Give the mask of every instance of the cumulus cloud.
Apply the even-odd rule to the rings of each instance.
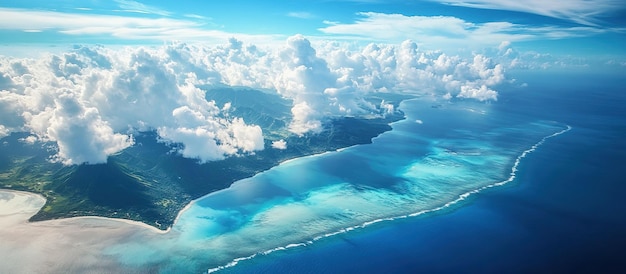
[[[0,138],[3,138],[9,135],[11,131],[3,125],[0,125]]]
[[[36,140],[56,143],[57,151],[52,160],[66,164],[103,163],[107,157],[133,145],[133,134],[138,131],[155,130],[161,141],[172,145],[182,156],[197,159],[202,162],[222,159],[234,155],[253,153],[264,148],[262,128],[231,115],[230,110],[238,107],[230,103],[220,106],[210,99],[200,87],[221,84],[273,90],[279,95],[292,101],[292,116],[286,129],[297,135],[320,132],[328,120],[336,117],[394,113],[395,108],[387,102],[373,103],[366,100],[368,95],[379,92],[394,92],[416,94],[434,94],[448,98],[469,98],[483,100],[497,100],[497,86],[505,81],[504,66],[495,60],[495,55],[503,55],[510,46],[505,44],[490,56],[474,53],[470,58],[420,49],[415,42],[408,40],[396,45],[386,44],[370,44],[361,48],[350,48],[340,43],[324,42],[314,45],[302,35],[291,36],[281,47],[264,48],[233,39],[219,45],[206,45],[175,43],[154,48],[134,47],[112,49],[99,46],[74,48],[62,54],[50,54],[37,58],[0,57],[0,137],[19,131],[30,132]],[[281,150],[283,143],[276,140],[271,146]]]
[[[384,111],[384,114],[392,114],[395,112],[395,108],[393,104],[385,102],[385,100],[382,100],[380,104],[380,109]]]
[[[287,144],[285,140],[284,139],[280,139],[280,140],[273,141],[271,146],[273,147],[271,148],[282,150],[287,149]]]
[[[24,143],[32,145],[33,144],[36,142],[37,142],[37,137],[32,135],[30,135],[24,138],[20,138],[19,141]]]
[[[51,160],[61,162],[66,165],[88,163],[92,164],[105,162],[108,156],[117,153],[133,144],[132,132],[156,129],[163,141],[180,144],[180,152],[184,157],[196,158],[202,161],[217,160],[229,156],[263,149],[264,144],[260,127],[248,124],[236,117],[226,117],[213,101],[206,101],[204,92],[191,84],[197,77],[187,71],[180,74],[174,70],[179,64],[168,53],[169,47],[156,49],[138,48],[128,48],[120,50],[112,50],[100,47],[87,48],[78,47],[67,53],[35,59],[2,58],[0,68],[11,80],[0,95],[0,102],[4,115],[0,119],[4,131],[29,131],[41,140],[56,143],[57,150]]]
[[[307,132],[319,132],[322,128],[322,119],[328,116],[364,113],[367,109],[375,108],[364,102],[357,90],[353,87],[351,82],[342,81],[344,74],[336,70],[331,70],[326,59],[320,57],[312,46],[309,40],[300,35],[288,38],[286,47],[279,52],[279,63],[281,67],[273,85],[279,93],[285,97],[293,100],[294,105],[290,112],[294,115],[289,129],[295,133],[301,135]]]
[[[229,120],[212,116],[220,111],[213,108],[214,113],[197,111],[192,109],[188,106],[183,106],[173,110],[172,115],[176,121],[176,127],[170,126],[163,126],[158,128],[157,132],[164,142],[183,144],[177,150],[183,157],[198,159],[203,163],[205,162],[224,159],[227,155],[237,155],[239,152],[248,153],[264,149],[264,142],[261,128],[256,125],[248,125],[240,118],[236,118]]]
[[[586,56],[560,55],[556,55],[531,51],[519,51],[514,44],[508,41],[504,41],[496,48],[487,48],[482,50],[484,56],[489,56],[491,61],[496,64],[500,65],[501,69],[532,70],[538,70],[559,69],[586,68],[590,66],[600,67],[610,65],[606,63],[606,59],[602,58],[597,58]]]
[[[47,126],[44,128],[33,128],[39,135],[43,135],[47,140],[56,142],[58,146],[58,151],[53,160],[68,165],[86,163],[100,163],[105,162],[108,155],[116,153],[132,145],[133,143],[132,137],[118,133],[114,133],[112,128],[106,122],[102,120],[97,109],[92,107],[86,107],[78,102],[73,93],[66,92],[59,95],[55,100],[55,109],[51,112],[43,112],[33,117],[34,124]],[[44,119],[48,121],[39,120]]]
[[[247,152],[251,152],[263,149],[263,137],[261,127],[254,125],[246,125],[242,119],[238,118],[228,124],[224,125],[209,123],[206,125],[194,127],[180,127],[176,128],[164,127],[158,128],[158,134],[166,142],[179,143],[183,145],[176,150],[184,157],[198,159],[203,163],[205,162],[224,159],[228,155],[233,155],[238,153],[238,151]]]
[[[497,92],[486,87],[488,86],[485,85],[481,85],[480,87],[470,86],[466,86],[468,85],[464,86],[461,86],[461,91],[457,96],[457,97],[462,98],[473,98],[477,99],[481,101],[490,100],[497,100]]]

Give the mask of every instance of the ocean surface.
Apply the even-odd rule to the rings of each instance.
[[[405,273],[620,272],[626,271],[626,203],[623,198],[626,188],[622,170],[626,159],[626,97],[622,87],[626,82],[624,75],[610,75],[525,73],[517,75],[517,82],[501,88],[498,102],[449,101],[427,97],[404,101],[400,106],[407,118],[393,124],[393,130],[374,138],[373,143],[293,160],[194,201],[179,216],[174,226],[164,234],[136,224],[105,219],[79,218],[0,227],[0,254],[30,267],[31,271],[52,270],[81,272],[87,269],[104,272],[222,273]],[[28,202],[27,198],[13,198],[9,192],[4,200],[31,204],[28,214],[42,201]],[[4,270],[20,270],[19,266],[5,267]],[[19,243],[27,238],[29,245]]]
[[[360,230],[335,236],[308,246],[273,253],[240,263],[223,273],[531,273],[626,273],[626,180],[624,173],[626,158],[626,76],[615,74],[541,74],[525,73],[517,79],[529,85],[523,88],[512,88],[500,93],[500,100],[490,106],[491,115],[515,125],[517,121],[551,120],[572,126],[570,131],[544,143],[520,162],[514,181],[506,185],[482,191],[449,208],[416,217],[377,224]]]

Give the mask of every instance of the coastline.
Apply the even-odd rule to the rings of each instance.
[[[0,208],[0,218],[9,218],[12,216],[20,221],[18,223],[28,223],[28,219],[42,208],[45,204],[46,199],[42,195],[25,191],[6,189],[0,189],[0,196],[1,198],[3,193],[11,194],[15,195],[9,201],[7,199],[5,203],[3,199],[0,199],[0,204],[4,204]],[[19,206],[14,208],[8,207],[16,198],[15,196],[18,196],[26,197],[26,201],[30,198],[34,198],[36,201],[32,201],[24,207],[24,205]],[[20,218],[19,215],[24,215],[25,218]],[[14,216],[18,215],[18,217]]]
[[[231,159],[224,163],[216,162],[211,166],[204,166],[193,169],[191,173],[197,175],[181,181],[179,177],[165,178],[163,174],[141,178],[151,185],[144,196],[131,195],[124,198],[124,203],[132,206],[117,207],[113,204],[94,203],[92,199],[103,201],[114,200],[113,196],[103,197],[92,197],[85,193],[99,193],[109,187],[103,180],[90,179],[83,190],[81,182],[93,172],[102,173],[113,172],[121,179],[125,179],[113,187],[118,191],[124,189],[124,183],[130,183],[134,193],[141,193],[146,184],[140,182],[136,183],[127,180],[133,180],[144,171],[139,169],[123,175],[121,169],[125,168],[125,161],[141,155],[131,151],[120,159],[110,159],[112,164],[85,168],[73,179],[71,188],[57,189],[66,182],[58,182],[52,178],[38,178],[37,172],[30,178],[22,178],[19,185],[12,184],[10,180],[4,181],[0,187],[40,194],[46,198],[45,211],[40,210],[31,217],[32,222],[81,217],[99,217],[137,221],[166,232],[173,226],[181,212],[185,211],[194,201],[217,191],[227,189],[237,181],[253,177],[258,174],[280,165],[287,164],[292,160],[339,151],[358,145],[371,143],[373,139],[392,129],[389,124],[405,119],[404,113],[399,112],[391,116],[372,119],[363,119],[351,127],[345,128],[346,121],[339,120],[340,128],[345,134],[334,136],[329,131],[322,134],[301,139],[294,137],[293,149],[287,152],[275,151],[269,148],[253,155]],[[128,204],[145,198],[151,204],[135,205]],[[212,170],[223,170],[218,177],[203,177],[210,175]],[[33,180],[48,182],[38,188],[34,188]],[[160,200],[167,200],[173,203],[163,207],[158,204]],[[354,138],[358,132],[366,138]],[[354,128],[364,131],[350,132]],[[100,191],[93,192],[93,187],[97,187]],[[39,189],[45,189],[45,193],[38,192]],[[214,178],[206,182],[203,178]],[[152,136],[148,133],[144,138]]]
[[[36,196],[44,200],[45,200],[45,197],[43,195],[36,193],[20,190],[8,189],[4,188],[0,188],[0,191],[8,193],[25,194],[33,196]]]
[[[316,236],[309,240],[297,243],[292,243],[252,254],[248,256],[236,258],[226,264],[208,269],[206,273],[212,273],[236,266],[240,262],[253,259],[260,255],[267,255],[277,251],[282,251],[298,247],[303,247],[311,245],[320,240],[338,235],[347,233],[351,231],[365,228],[375,224],[422,216],[422,215],[441,211],[456,205],[465,200],[472,195],[477,194],[488,189],[505,185],[515,180],[518,167],[521,162],[528,154],[533,152],[547,140],[565,133],[573,129],[570,125],[566,125],[565,129],[546,136],[529,148],[523,151],[515,160],[508,178],[502,181],[491,184],[460,194],[457,198],[442,205],[431,209],[426,209],[416,212],[408,214],[382,218],[368,221],[358,225],[351,226],[335,231]]]
[[[548,139],[562,134],[572,129],[566,125],[566,129],[560,131],[544,137],[539,141],[524,151],[516,157],[512,167],[510,169],[509,178],[477,189],[460,194],[457,198],[441,206],[407,214],[370,220],[363,223],[342,228],[338,230],[315,236],[303,242],[291,243],[262,251],[259,251],[251,255],[237,258],[224,265],[222,265],[206,270],[211,272],[225,269],[236,265],[240,262],[254,258],[260,255],[267,255],[279,251],[310,245],[319,240],[337,235],[346,233],[351,231],[368,227],[378,223],[408,218],[446,209],[464,200],[471,195],[493,187],[500,186],[513,181],[518,170],[518,166],[523,158],[528,154],[536,149]],[[54,220],[51,222],[46,221],[40,222],[35,226],[45,226],[55,228],[59,228],[65,226],[77,226],[91,228],[89,221],[104,222],[100,227],[104,229],[108,228],[117,227],[122,231],[133,234],[139,233],[144,236],[167,234],[172,231],[173,225],[166,230],[161,230],[144,223],[125,219],[101,217],[97,216],[81,216]],[[187,204],[177,215],[174,224],[177,223],[181,215],[196,203],[201,197]],[[336,152],[344,151],[350,147],[319,153],[298,158],[317,157]],[[78,233],[79,227],[74,227],[77,229],[69,228],[74,234]],[[116,222],[128,225],[124,226],[115,225]],[[143,228],[137,231],[136,227]],[[210,193],[202,197],[213,194]],[[83,220],[87,224],[82,224]],[[66,220],[71,223],[65,223]],[[150,232],[146,234],[143,232]]]
[[[207,270],[209,273],[227,268],[233,267],[242,261],[249,260],[260,255],[266,255],[279,251],[310,245],[319,240],[341,234],[347,233],[351,231],[368,227],[379,223],[419,216],[429,213],[443,210],[461,202],[473,194],[475,194],[487,189],[506,184],[514,180],[521,160],[536,149],[548,139],[562,134],[572,129],[569,125],[565,125],[567,128],[544,137],[539,141],[524,151],[516,157],[510,170],[508,179],[504,180],[469,191],[458,195],[455,199],[444,204],[433,208],[421,210],[413,213],[375,219],[371,220],[355,225],[350,225],[337,230],[316,235],[305,241],[287,244],[269,249],[258,251],[248,256],[238,257],[227,263]],[[84,226],[97,229],[110,229],[118,226],[122,234],[127,233],[133,234],[138,233],[149,238],[152,235],[162,235],[170,233],[175,224],[177,224],[181,216],[199,200],[224,190],[223,189],[208,194],[193,200],[189,203],[181,210],[177,214],[173,224],[166,229],[162,230],[150,225],[141,222],[125,219],[96,216],[82,216],[36,222],[35,227],[50,227],[54,228],[58,227],[78,225],[77,229],[70,229],[73,234],[81,233],[78,228]],[[309,159],[347,150],[358,145],[351,146],[296,158],[284,161],[270,169],[299,160]],[[388,124],[401,122],[407,118],[405,113],[403,118]],[[371,138],[372,142],[385,132]],[[21,191],[32,195],[42,195]],[[115,223],[122,223],[126,225],[120,226]],[[256,176],[261,173],[258,173],[251,177]]]
[[[164,230],[143,222],[127,219],[98,216],[79,216],[36,221],[31,221],[30,218],[39,212],[47,204],[47,200],[43,195],[28,191],[8,189],[0,189],[0,193],[17,193],[31,197],[36,197],[38,201],[37,207],[22,215],[18,222],[9,222],[5,219],[7,226],[0,228],[6,240],[5,245],[0,248],[0,252],[6,259],[15,263],[0,268],[9,272],[21,271],[27,269],[31,272],[60,272],[64,269],[80,269],[84,267],[94,267],[105,272],[116,272],[122,269],[130,272],[137,271],[137,266],[120,263],[116,257],[121,250],[103,250],[109,247],[118,245],[129,241],[133,242],[138,239],[152,239],[156,236],[171,235],[161,239],[165,241],[179,234],[172,234],[174,226],[185,211],[192,207],[201,198],[216,192],[209,193],[189,202],[177,214],[172,224]],[[295,158],[287,161],[297,160],[301,158],[316,157],[338,152],[362,144],[357,144],[349,146]],[[47,254],[45,250],[58,249],[72,248],[72,251],[54,255]],[[25,241],[36,243],[36,246],[25,248],[19,244]],[[391,128],[369,139],[370,144],[374,138],[390,130]],[[73,262],[76,257],[91,258]],[[28,268],[16,267],[29,264]],[[397,120],[406,119],[404,115]],[[56,261],[65,263],[57,265]],[[7,217],[0,214],[0,218]]]
[[[460,194],[457,198],[442,205],[434,208],[422,210],[413,213],[370,220],[357,225],[350,226],[334,231],[315,236],[309,240],[301,242],[288,244],[270,249],[257,252],[251,255],[237,258],[226,264],[209,269],[209,273],[231,267],[237,265],[239,262],[252,259],[259,255],[267,255],[279,251],[310,245],[319,240],[359,229],[365,228],[375,224],[418,216],[425,214],[443,210],[457,204],[472,195],[493,187],[504,185],[514,180],[522,159],[535,150],[547,140],[551,138],[565,133],[572,129],[568,124],[567,128],[560,131],[544,137],[529,148],[523,151],[515,160],[507,179]],[[89,226],[91,221],[95,221],[97,227],[105,228],[108,227],[116,227],[115,223],[122,223],[129,226],[123,230],[132,231],[136,228],[149,232],[154,235],[162,235],[171,232],[174,225],[170,226],[166,230],[162,230],[150,225],[140,222],[126,219],[95,216],[80,216],[67,218],[36,222],[29,222],[29,224],[48,226],[66,225],[68,220],[72,225],[76,221],[85,225]],[[358,145],[352,146],[301,157],[284,161],[280,165],[288,163],[300,158],[304,159],[318,157],[342,151]],[[180,211],[179,211],[173,224],[176,224],[183,213],[191,207],[199,200],[222,190],[207,194],[189,203]],[[25,195],[32,195],[40,199],[45,201],[43,196],[39,194],[22,191],[4,189],[0,191],[19,193]]]
[[[263,172],[268,171],[277,167],[287,165],[296,161],[300,160],[313,158],[344,151],[348,149],[362,145],[368,145],[366,144],[356,144],[336,149],[294,158],[285,160],[280,162],[276,165],[266,170],[257,173],[252,176],[241,179],[242,180],[252,178]],[[177,222],[181,215],[187,210],[195,203],[200,200],[206,197],[225,190],[236,184],[239,180],[232,183],[229,187],[212,192],[204,195],[191,201],[182,209],[178,213],[172,225],[164,231],[169,231]],[[402,117],[387,124],[391,126],[396,123],[401,122],[407,118],[405,113],[401,112]],[[375,136],[371,138],[369,145],[377,138],[386,132],[393,130],[391,128],[390,130],[382,132]],[[399,102],[398,105],[405,101],[410,100],[415,100],[419,98],[412,98],[410,99],[406,99]]]
[[[43,195],[36,193],[18,190],[6,189],[2,188],[4,189],[0,189],[0,193],[7,193],[18,194],[23,196],[34,197],[43,202],[38,206],[36,211],[32,212],[23,212],[23,211],[7,214],[3,214],[0,210],[0,218],[4,218],[6,216],[20,214],[28,214],[27,218],[21,223],[30,224],[46,224],[50,222],[59,221],[87,220],[96,220],[110,222],[118,222],[122,223],[147,229],[160,234],[164,234],[170,231],[171,227],[165,230],[162,230],[144,223],[142,222],[127,219],[119,218],[113,218],[98,216],[80,216],[63,218],[40,221],[33,222],[28,219],[38,212],[45,204],[46,199]]]
[[[38,210],[31,214],[27,220],[28,223],[44,223],[49,221],[62,220],[94,220],[120,222],[126,224],[141,227],[152,231],[159,234],[166,234],[170,232],[182,214],[192,206],[199,200],[229,188],[241,180],[252,178],[263,172],[267,171],[281,165],[285,165],[297,160],[312,158],[343,151],[357,146],[371,144],[373,140],[388,131],[392,130],[392,127],[390,129],[379,133],[371,138],[370,139],[369,143],[357,143],[349,146],[337,148],[330,150],[289,159],[282,161],[268,169],[257,172],[254,175],[237,180],[230,184],[228,187],[211,192],[192,200],[188,203],[180,210],[178,212],[172,223],[164,229],[154,226],[142,221],[120,218],[94,215],[65,217],[43,220],[31,221],[30,218],[38,214],[47,203],[47,199],[43,195],[38,193],[20,190],[16,190],[7,188],[0,188],[0,192],[16,192],[31,195],[35,195],[44,201],[38,209]],[[395,123],[401,122],[406,119],[406,115],[402,112],[399,112],[396,118],[391,118],[392,121],[387,123],[390,127]],[[398,105],[407,100],[414,100],[418,98],[410,98],[398,102]]]

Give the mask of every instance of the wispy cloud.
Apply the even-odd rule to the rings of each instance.
[[[353,23],[333,23],[326,27],[318,29],[325,34],[340,35],[368,40],[383,41],[401,41],[407,39],[413,39],[424,45],[429,45],[435,48],[439,47],[462,46],[494,46],[503,41],[524,41],[542,39],[558,39],[587,36],[607,32],[608,30],[588,26],[580,27],[531,26],[502,22],[472,23],[459,18],[448,16],[408,16],[400,14],[388,14],[368,12],[358,14],[362,17]]]
[[[136,1],[130,0],[114,0],[122,10],[120,11],[147,14],[151,14],[163,16],[169,16],[172,14],[168,11],[164,10],[157,7],[146,5],[142,3]]]
[[[594,26],[599,25],[601,16],[607,13],[626,8],[622,0],[573,0],[561,1],[529,0],[524,1],[514,0],[473,0],[469,1],[459,0],[429,0],[447,5],[459,6],[475,8],[505,10],[531,13],[566,20],[585,25]]]
[[[391,1],[387,0],[326,0],[322,2],[346,2],[361,3],[374,4],[387,3]]]
[[[317,17],[313,14],[308,12],[290,12],[286,14],[288,15],[286,16],[290,17],[304,19],[311,19]]]
[[[206,29],[206,21],[198,21],[193,18],[184,19],[168,18],[152,18],[129,16],[79,13],[69,13],[53,11],[38,11],[18,9],[0,8],[0,30],[43,31],[50,31],[68,35],[98,37],[104,39],[149,40],[170,40],[203,41],[214,40],[222,42],[231,37],[237,37],[254,41],[261,41],[276,40],[275,35],[252,35],[237,33],[231,33],[218,30]],[[280,35],[280,39],[285,38]]]
[[[211,18],[200,15],[194,14],[185,14],[184,16],[188,18],[204,20],[210,20]]]
[[[67,13],[51,11],[40,11],[13,9],[0,9],[0,29],[25,29],[56,30],[63,32],[81,34],[110,34],[116,36],[121,35],[120,30],[132,28],[142,30],[147,34],[151,33],[154,34],[159,30],[173,29],[192,28],[198,25],[191,21],[178,20],[165,18],[159,19],[119,16],[112,15]]]

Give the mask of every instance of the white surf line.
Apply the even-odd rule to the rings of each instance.
[[[511,182],[515,179],[519,164],[520,164],[522,159],[542,145],[547,139],[561,135],[571,130],[572,126],[566,125],[566,129],[560,131],[544,137],[528,149],[524,151],[517,157],[511,170],[509,178],[503,181],[482,187],[459,195],[458,198],[443,205],[435,208],[422,210],[411,214],[392,217],[381,218],[366,222],[362,224],[340,229],[340,230],[328,233],[315,237],[311,240],[299,243],[294,243],[264,251],[258,252],[249,256],[236,258],[227,264],[208,269],[206,273],[213,273],[228,268],[236,266],[239,262],[249,260],[261,255],[267,255],[277,251],[285,250],[298,247],[308,246],[319,240],[337,235],[346,233],[356,229],[364,228],[377,223],[396,220],[400,219],[404,219],[438,211],[448,208],[464,200],[471,195],[493,187],[501,186]]]

